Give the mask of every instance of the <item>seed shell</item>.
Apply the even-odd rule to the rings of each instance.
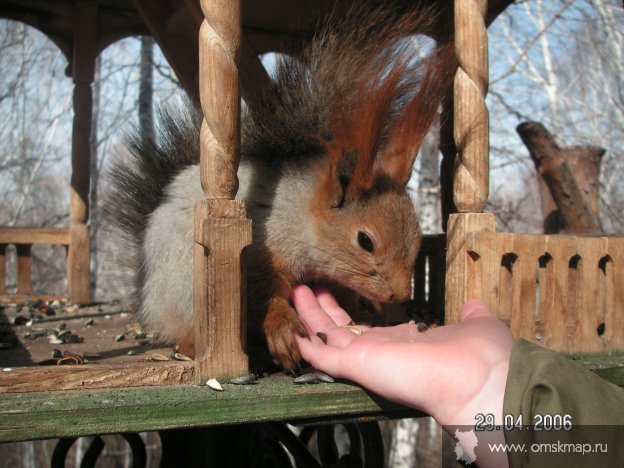
[[[150,359],[153,361],[169,361],[169,359],[168,357],[161,354],[156,354],[158,353],[150,355]]]
[[[174,353],[173,355],[173,359],[180,361],[191,361],[193,360],[189,357],[181,353]]]
[[[318,383],[319,379],[318,381],[317,375],[314,371],[310,373],[302,374],[302,375],[293,379],[293,383],[298,384],[313,384]]]
[[[223,387],[221,385],[216,379],[212,378],[206,382],[206,385],[213,390],[218,391],[224,391]]]
[[[325,373],[321,371],[316,371],[315,374],[318,381],[328,383],[334,383],[335,381],[332,377]]]
[[[258,380],[256,375],[254,374],[250,374],[246,375],[243,375],[235,378],[231,380],[230,381],[231,384],[240,385],[248,385],[257,383]]]

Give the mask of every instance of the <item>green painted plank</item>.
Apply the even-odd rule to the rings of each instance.
[[[82,390],[58,392],[7,394],[0,397],[0,442],[97,434],[197,427],[211,425],[244,423],[277,420],[303,420],[313,418],[327,418],[331,419],[410,412],[405,408],[370,395],[359,387],[343,383],[303,385],[295,385],[287,376],[271,376],[254,385],[242,386],[224,384],[225,392],[215,392],[207,387],[187,386],[149,387],[100,390]]]
[[[567,356],[572,360],[591,370],[603,378],[617,385],[624,386],[624,352],[618,351],[619,352],[588,354],[577,354]]]
[[[124,432],[132,432],[280,420],[304,422],[319,419],[349,419],[365,417],[394,417],[415,416],[419,413],[379,398],[354,385],[346,383],[294,385],[291,378],[284,375],[275,375],[261,380],[257,384],[246,386],[224,384],[225,392],[216,392],[204,386],[174,386],[31,393],[11,393],[0,396],[0,442],[77,436]],[[624,354],[605,356],[571,356],[572,359],[613,383],[624,386]]]

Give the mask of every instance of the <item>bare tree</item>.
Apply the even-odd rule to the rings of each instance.
[[[616,0],[568,0],[553,2],[537,0],[513,5],[490,27],[491,61],[492,76],[489,101],[491,115],[497,116],[492,121],[492,194],[491,203],[501,205],[496,195],[504,198],[514,193],[521,194],[519,198],[529,197],[531,206],[540,206],[534,199],[539,190],[535,184],[530,184],[531,194],[525,189],[526,174],[530,174],[537,180],[534,168],[525,149],[513,131],[520,122],[529,120],[542,122],[561,140],[573,145],[604,147],[606,151],[600,183],[602,224],[607,232],[622,231],[623,225],[624,191],[618,181],[624,167],[621,155],[624,141],[624,92],[621,79],[624,65],[624,11]],[[540,229],[541,219],[536,217],[537,223],[532,227],[536,231]]]

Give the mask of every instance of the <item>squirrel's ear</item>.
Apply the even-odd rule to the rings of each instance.
[[[382,150],[375,167],[376,171],[384,173],[397,183],[403,186],[407,185],[411,176],[413,166],[421,145],[438,112],[441,102],[450,91],[457,64],[453,47],[449,44],[438,45],[432,56],[423,63],[424,68],[422,79],[411,101],[402,108],[401,112],[390,130],[387,144]]]
[[[339,157],[330,158],[330,164],[324,188],[324,193],[326,197],[328,207],[333,208],[338,208],[344,205],[347,198],[353,198],[356,194],[354,193],[355,187],[353,183],[353,179],[358,165],[359,154],[357,150],[344,151]]]

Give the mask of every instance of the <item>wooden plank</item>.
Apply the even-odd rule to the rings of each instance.
[[[514,308],[510,326],[513,331],[516,338],[523,338],[535,342],[536,283],[537,279],[537,260],[539,256],[535,251],[543,249],[536,249],[534,243],[522,236],[513,235],[513,251],[518,257],[513,273],[514,291]]]
[[[28,294],[32,293],[31,272],[31,246],[22,244],[16,246],[17,254],[17,294]]]
[[[342,419],[372,417],[416,416],[420,413],[382,399],[352,384],[343,383],[307,385],[303,386],[293,384],[291,378],[281,374],[262,379],[255,385],[239,386],[223,383],[224,392],[215,392],[204,386],[183,385],[171,386],[74,391],[3,394],[0,400],[0,442],[27,440],[42,438],[73,437],[97,434],[144,431],[269,421],[289,421],[302,422],[320,419]],[[574,360],[581,365],[598,372],[614,383],[622,382],[624,377],[624,354],[606,356],[575,356]]]
[[[542,332],[543,340],[542,344],[548,348],[560,351],[567,351],[573,349],[569,341],[568,324],[570,313],[567,298],[570,294],[575,294],[575,290],[570,288],[569,281],[570,272],[569,264],[574,251],[575,241],[574,237],[560,236],[548,236],[546,240],[546,250],[552,258],[549,263],[549,271],[545,281],[540,283],[540,292],[543,297],[541,313],[541,319],[543,323]]]
[[[612,350],[624,349],[624,286],[624,249],[624,238],[607,238],[608,252],[612,261],[612,267],[608,272],[608,285],[611,290],[608,294],[609,299],[605,319],[605,339],[607,342],[607,349]]]
[[[576,327],[574,335],[575,349],[587,352],[599,352],[604,350],[604,344],[597,331],[600,324],[604,323],[605,315],[604,305],[601,300],[600,294],[604,276],[599,268],[600,259],[606,254],[606,238],[599,238],[577,237],[577,250],[580,257],[579,269],[578,302],[576,306]]]
[[[62,392],[44,392],[25,394],[5,394],[0,401],[0,442],[122,432],[130,432],[181,428],[204,427],[208,425],[232,424],[283,420],[290,421],[322,418],[341,419],[378,416],[386,418],[394,414],[415,416],[419,413],[375,396],[354,385],[343,383],[304,385],[293,384],[291,377],[280,374],[261,379],[256,385],[239,386],[223,383],[224,392],[216,392],[205,386],[186,385]]]
[[[0,304],[26,304],[34,301],[35,300],[40,300],[46,302],[51,302],[55,300],[64,301],[68,300],[66,295],[38,294],[28,294],[8,293],[0,293]]]
[[[10,368],[10,370],[3,369],[0,375],[0,393],[40,392],[49,391],[146,386],[188,384],[193,382],[194,374],[194,363],[190,362],[139,363],[112,365],[100,365],[96,364],[80,365],[48,366]]]
[[[487,303],[500,320],[509,325],[511,315],[513,287],[511,265],[504,264],[503,259],[507,254],[512,253],[512,238],[510,234],[487,231],[472,232],[468,239],[466,250],[474,252],[474,255],[479,257],[480,268],[471,274],[480,276],[481,287],[478,297]]]
[[[15,245],[22,244],[48,244],[69,245],[69,229],[65,228],[47,228],[25,227],[0,227],[0,244],[11,244]]]

